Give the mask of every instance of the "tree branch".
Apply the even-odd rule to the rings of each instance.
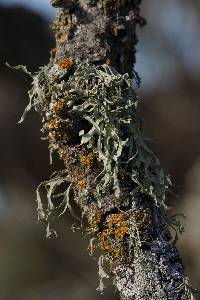
[[[194,299],[188,287],[183,264],[169,230],[170,223],[176,230],[180,229],[178,220],[167,217],[165,199],[170,183],[169,176],[162,170],[158,159],[148,147],[148,139],[144,136],[141,119],[138,112],[139,99],[135,91],[137,84],[133,69],[135,61],[135,47],[137,42],[136,29],[137,25],[144,25],[145,21],[140,15],[140,0],[52,0],[52,5],[60,8],[52,28],[55,33],[57,48],[53,49],[50,63],[33,76],[33,87],[30,93],[31,102],[29,106],[33,106],[43,116],[43,130],[50,142],[50,152],[57,151],[65,163],[65,170],[54,174],[49,181],[42,183],[37,193],[39,220],[43,220],[48,224],[47,229],[48,237],[53,231],[49,224],[58,216],[64,213],[68,207],[72,211],[71,201],[75,201],[80,206],[85,232],[92,237],[89,249],[92,254],[98,247],[105,253],[99,259],[100,290],[104,289],[102,278],[108,277],[103,268],[104,260],[107,261],[116,287],[122,300],[186,300]],[[40,195],[41,186],[47,190],[47,207]],[[56,195],[57,188],[65,184],[65,193]]]

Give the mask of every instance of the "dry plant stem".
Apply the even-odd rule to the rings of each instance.
[[[103,290],[103,278],[108,276],[103,269],[104,259],[108,263],[113,280],[122,300],[188,300],[194,298],[188,288],[183,263],[169,231],[169,219],[166,214],[165,199],[166,192],[170,184],[169,178],[161,168],[157,158],[148,147],[147,141],[142,130],[142,123],[138,113],[138,98],[132,85],[134,76],[132,69],[135,62],[135,47],[137,42],[136,29],[137,25],[144,25],[145,21],[140,15],[140,0],[52,0],[52,5],[59,8],[55,22],[52,26],[56,39],[56,48],[52,50],[52,56],[48,66],[42,68],[40,72],[33,77],[33,88],[30,92],[30,97],[33,103],[27,108],[27,112],[33,104],[43,117],[43,131],[48,133],[51,151],[57,151],[65,163],[65,170],[56,174],[47,182],[40,184],[46,188],[48,204],[46,209],[40,197],[40,189],[37,190],[39,219],[48,222],[47,234],[51,234],[52,230],[49,224],[58,214],[59,209],[64,208],[60,213],[64,213],[66,208],[72,210],[70,202],[73,198],[81,210],[86,232],[91,238],[89,250],[92,254],[99,246],[105,254],[98,259],[101,279],[99,290]],[[57,198],[52,196],[56,188],[63,183],[67,184],[63,202],[56,203]],[[180,225],[174,218],[170,224]]]

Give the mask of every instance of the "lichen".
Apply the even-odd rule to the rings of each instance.
[[[71,68],[74,64],[74,63],[73,59],[69,58],[63,58],[59,60],[58,64],[61,69],[67,69]]]

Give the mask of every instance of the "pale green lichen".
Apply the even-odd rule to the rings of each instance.
[[[38,221],[41,222],[41,221],[47,223],[47,236],[48,238],[53,234],[57,235],[56,234],[56,230],[52,228],[51,224],[53,223],[55,217],[60,217],[68,208],[72,213],[72,208],[70,202],[70,194],[71,182],[70,178],[65,170],[57,172],[56,172],[51,176],[50,180],[41,183],[36,190],[37,200]],[[64,193],[60,194],[56,194],[56,189],[60,187],[63,183],[68,185],[66,186],[68,186]],[[53,198],[57,197],[61,197],[60,196],[64,197],[62,201],[58,206],[54,204],[53,199]],[[43,187],[46,191],[46,204],[42,198],[41,197],[42,189]]]
[[[103,284],[103,280],[104,278],[108,279],[109,277],[109,275],[105,272],[104,267],[104,262],[106,259],[107,258],[103,255],[102,254],[99,258],[98,262],[99,270],[98,272],[99,276],[99,281],[100,279],[99,285],[97,289],[99,291],[101,292],[99,293],[103,293],[103,291],[105,287],[104,282]]]

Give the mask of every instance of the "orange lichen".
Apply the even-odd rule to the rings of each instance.
[[[91,167],[93,165],[95,158],[95,157],[94,153],[85,154],[81,153],[79,159],[81,164],[85,167]]]
[[[56,119],[52,119],[48,121],[48,127],[51,129],[57,129],[58,127],[58,121]]]
[[[87,181],[84,179],[78,181],[78,186],[80,191],[84,191],[86,189],[87,185]]]
[[[91,227],[94,223],[94,218],[92,217],[88,217],[88,223]]]
[[[100,241],[99,247],[100,246],[104,251],[108,252],[111,252],[112,250],[112,244],[108,239],[111,234],[111,231],[108,229],[103,230],[101,233],[97,233],[99,234],[97,235]]]
[[[98,231],[100,222],[101,222],[103,214],[103,210],[102,209],[98,209],[96,213],[94,214],[96,215],[90,216],[88,218],[88,223],[90,227],[89,229],[88,227],[88,234],[93,233],[99,232]]]
[[[109,229],[107,229],[103,230],[100,234],[99,232],[98,236],[100,240],[104,241],[110,236],[111,232]]]
[[[101,222],[103,214],[103,210],[101,209],[99,209],[96,214],[95,216],[95,220],[96,224],[99,224]]]
[[[59,115],[63,110],[65,102],[64,99],[62,99],[60,100],[55,103],[54,104],[52,109],[55,114]]]
[[[62,58],[58,63],[59,67],[64,70],[65,69],[67,69],[71,68],[74,64],[74,60],[70,58]]]
[[[108,220],[108,227],[103,230],[99,233],[99,224],[101,223],[104,212],[102,209],[97,209],[97,211],[94,215],[89,217],[88,220],[88,225],[89,223],[90,227],[88,230],[89,233],[94,233],[98,236],[99,242],[98,246],[104,250],[110,258],[112,262],[113,261],[118,257],[123,255],[123,241],[124,235],[128,232],[129,228],[125,219],[126,216],[124,212],[121,212],[117,214],[110,216]]]
[[[104,250],[104,251],[109,252],[112,250],[111,245],[111,243],[110,242],[106,240],[106,241],[103,242],[102,246]]]
[[[111,216],[108,221],[108,224],[109,228],[113,227],[113,225],[117,225],[117,224],[119,225],[123,222],[125,221],[125,214],[126,213],[122,212],[116,215]]]
[[[123,226],[125,227],[120,227],[115,230],[111,229],[106,229],[101,232],[97,235],[100,241],[100,242],[99,246],[106,252],[107,252],[112,261],[118,257],[123,255],[123,243],[122,239],[129,229],[127,226]],[[118,238],[116,239],[115,237],[114,239],[114,235]]]
[[[60,119],[61,120],[54,118],[50,119],[47,123],[48,124],[46,124],[49,129],[57,131],[62,128],[62,127],[65,123],[65,121]]]
[[[122,239],[127,232],[128,232],[129,228],[128,226],[120,226],[122,227],[118,227],[114,232],[114,233],[116,237]]]

